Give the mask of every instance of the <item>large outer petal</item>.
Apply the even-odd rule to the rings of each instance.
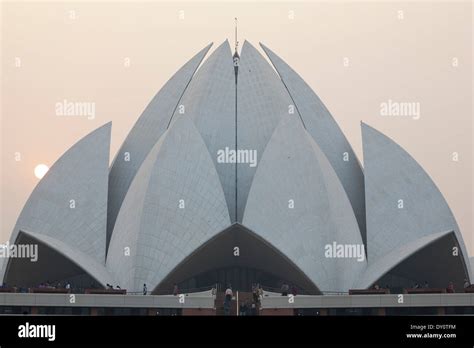
[[[364,157],[366,204],[367,220],[367,244],[368,260],[371,264],[379,261],[392,251],[423,237],[445,231],[454,231],[461,250],[466,272],[470,274],[468,255],[459,228],[451,211],[443,196],[429,176],[423,169],[409,154],[393,141],[378,131],[366,124],[362,124],[362,130]],[[399,200],[403,200],[403,209],[398,208]]]
[[[108,198],[107,243],[108,246],[120,207],[132,181],[148,153],[166,130],[173,114],[182,96],[194,73],[208,51],[212,44],[210,44],[199,52],[180,69],[161,89],[150,102],[131,130],[118,152],[114,160],[110,170]],[[130,154],[130,161],[124,161],[126,151]]]
[[[357,219],[364,243],[366,240],[364,189],[364,175],[360,164],[351,146],[327,108],[315,93],[297,73],[277,55],[264,45],[260,44],[270,59],[281,78],[295,104],[307,131],[325,154],[334,169],[346,192]],[[344,161],[344,153],[348,153],[348,160]]]
[[[341,244],[363,245],[356,219],[345,192],[329,162],[317,145],[304,129],[300,122],[287,118],[281,122],[272,137],[262,157],[249,194],[243,224],[270,243],[291,260],[306,274],[321,291],[347,291],[353,284],[366,265],[365,258],[360,262],[353,258],[326,258],[325,253],[325,246],[334,242]],[[289,200],[294,200],[294,209],[289,209]]]
[[[121,209],[110,245],[107,261],[107,267],[115,276],[121,287],[133,291],[140,291],[145,282],[150,290],[155,288],[169,273],[177,265],[202,244],[230,225],[230,220],[223,191],[216,171],[205,144],[193,123],[187,116],[180,115],[148,155],[132,184]],[[185,208],[179,209],[180,199],[184,200]],[[130,256],[125,255],[126,247],[130,248]]]
[[[35,188],[25,205],[18,219],[11,236],[10,243],[14,244],[20,231],[26,231],[52,238],[82,253],[100,264],[105,264],[105,245],[107,209],[107,188],[111,122],[87,135],[74,145],[58,159]],[[74,200],[75,207],[71,209],[71,200]],[[8,263],[5,262],[3,272]]]

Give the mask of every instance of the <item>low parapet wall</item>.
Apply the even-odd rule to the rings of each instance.
[[[261,308],[326,308],[360,308],[401,307],[427,307],[474,306],[474,293],[432,294],[394,294],[372,295],[325,295],[321,296],[305,295],[298,295],[293,297],[287,296],[264,296],[261,300]]]
[[[185,294],[179,295],[149,295],[87,294],[63,294],[17,293],[0,293],[0,306],[37,306],[46,307],[50,306],[63,307],[112,307],[135,308],[214,308],[214,297],[206,293],[189,295]]]

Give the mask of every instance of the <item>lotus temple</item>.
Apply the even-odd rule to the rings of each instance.
[[[0,274],[4,283],[18,287],[34,287],[44,283],[65,282],[84,287],[104,288],[109,285],[139,294],[145,285],[152,295],[171,294],[174,286],[184,289],[199,289],[213,284],[232,285],[234,290],[248,291],[256,283],[275,289],[286,283],[298,289],[300,294],[316,295],[348,292],[352,289],[370,289],[374,287],[411,288],[415,284],[428,283],[430,288],[446,288],[451,282],[457,291],[473,279],[467,251],[454,216],[438,188],[421,166],[398,144],[371,126],[361,122],[363,164],[359,160],[333,117],[318,96],[293,69],[274,52],[261,43],[261,48],[268,60],[246,40],[239,54],[225,41],[208,55],[212,44],[202,49],[174,74],[148,104],[109,165],[111,123],[101,126],[75,144],[60,157],[36,187],[24,206],[11,235],[11,245],[38,244],[37,262],[22,257],[5,260]]]

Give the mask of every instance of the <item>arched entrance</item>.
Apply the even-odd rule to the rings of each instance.
[[[26,288],[37,287],[41,284],[47,283],[51,285],[56,285],[60,282],[63,286],[67,281],[77,288],[102,288],[103,286],[87,272],[71,259],[52,248],[48,245],[24,232],[20,231],[15,244],[19,246],[24,245],[37,245],[38,259],[34,262],[27,258],[12,258],[7,260],[8,263],[5,275],[4,282],[10,287]]]
[[[278,288],[283,281],[302,290],[306,293],[316,294],[320,293],[316,286],[293,262],[267,242],[248,229],[239,224],[234,224],[203,245],[182,262],[154,289],[154,293],[159,294],[171,293],[174,285],[178,284],[182,288],[197,288],[212,285],[218,283],[224,287],[230,282],[235,290],[249,291],[253,283],[257,282],[264,286]]]

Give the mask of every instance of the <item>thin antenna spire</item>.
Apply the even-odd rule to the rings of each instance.
[[[235,18],[235,53],[237,53],[239,41],[238,43],[238,20],[236,16]]]

